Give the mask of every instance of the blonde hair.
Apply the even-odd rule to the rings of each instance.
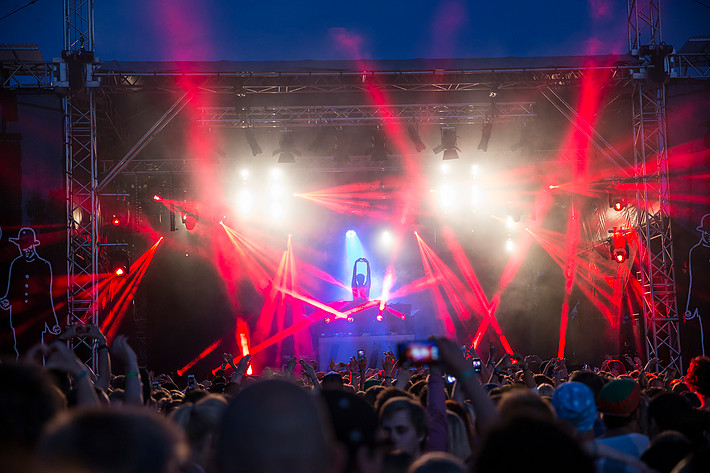
[[[449,442],[448,452],[458,458],[464,461],[471,455],[471,451],[468,434],[464,421],[454,412],[447,410],[447,418]]]

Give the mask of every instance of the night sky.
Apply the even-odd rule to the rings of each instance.
[[[626,2],[619,0],[550,0],[542,1],[516,0],[497,2],[407,0],[371,1],[291,1],[243,2],[207,0],[124,0],[119,2],[99,0],[95,2],[96,53],[103,60],[228,60],[383,59],[553,56],[622,53],[627,52]],[[37,43],[46,61],[58,56],[62,47],[62,2],[58,0],[39,0],[0,22],[0,43]],[[710,3],[693,0],[661,1],[663,40],[678,50],[689,36],[710,35]],[[4,0],[0,9],[0,17],[27,4],[29,0]]]

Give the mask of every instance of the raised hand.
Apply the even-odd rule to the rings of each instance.
[[[250,365],[251,361],[251,355],[247,354],[242,357],[237,364],[235,371],[243,375],[246,373]],[[293,358],[294,360],[294,366],[295,364],[295,358]]]
[[[384,374],[387,377],[394,378],[394,373],[396,366],[396,360],[394,355],[392,351],[388,351],[384,353],[384,358],[382,363]]]

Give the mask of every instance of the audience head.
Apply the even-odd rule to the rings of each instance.
[[[421,452],[429,432],[428,420],[426,412],[422,406],[417,402],[407,398],[393,398],[383,404],[379,418],[383,435],[391,441],[393,448],[404,451],[416,458]]]
[[[641,401],[641,393],[638,385],[633,379],[615,379],[605,385],[600,392],[600,400],[599,409],[603,414],[604,422],[609,426],[620,426],[628,424],[632,420],[632,416],[637,410]]]
[[[70,414],[62,416],[50,426],[38,445],[37,451],[40,464],[67,471],[88,471],[92,473],[169,473],[178,471],[180,463],[186,459],[188,449],[181,431],[166,419],[143,409],[132,409],[125,407],[120,409],[95,409],[77,410]]]
[[[50,378],[44,373],[36,368],[10,362],[0,364],[0,432],[0,452],[15,453],[19,450],[30,453],[39,439],[45,425],[66,407],[66,400],[61,393],[51,382]]]
[[[685,379],[686,384],[688,385],[689,389],[698,394],[705,406],[705,398],[710,397],[710,357],[704,356],[698,356],[691,360]]]
[[[587,432],[593,429],[597,411],[592,390],[584,384],[572,381],[561,384],[555,391],[552,397],[552,403],[556,411],[558,417],[573,424],[578,434]]]
[[[450,454],[442,452],[430,452],[423,455],[412,463],[409,468],[408,473],[464,473],[467,471],[463,461]]]
[[[595,466],[592,458],[586,454],[576,439],[555,423],[528,417],[516,417],[500,424],[492,429],[484,439],[474,466],[475,473],[498,473],[502,471],[519,472],[543,471],[547,473],[595,473]],[[545,453],[552,448],[554,449],[554,459],[549,458]]]
[[[216,470],[221,473],[269,473],[277,471],[288,471],[294,473],[318,473],[327,471],[332,460],[332,436],[322,411],[318,406],[315,398],[294,384],[285,381],[273,379],[257,383],[242,390],[230,403],[221,422],[216,449]]]

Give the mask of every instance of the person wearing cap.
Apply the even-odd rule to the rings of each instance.
[[[689,276],[688,293],[687,301],[684,316],[686,320],[698,318],[701,328],[700,333],[702,338],[702,322],[699,312],[710,304],[706,289],[710,280],[708,276],[710,272],[710,214],[705,214],[696,230],[700,232],[700,241],[690,249],[688,257],[688,272]],[[705,355],[704,339],[701,339],[701,354]]]
[[[635,458],[639,458],[649,446],[649,438],[639,432],[638,413],[641,402],[641,396],[640,387],[634,379],[614,379],[602,388],[599,398],[599,409],[602,413],[602,417],[607,429],[603,437],[596,440],[596,445],[610,447]],[[607,471],[616,471],[612,461],[602,462],[601,468],[597,468],[599,473],[603,473]]]
[[[640,472],[648,470],[644,464],[635,456],[622,452],[603,443],[595,442],[594,428],[597,412],[593,391],[586,385],[579,382],[572,381],[561,384],[555,391],[552,397],[552,404],[555,409],[558,418],[572,424],[576,431],[576,436],[587,452],[597,458],[596,463],[598,472],[612,471],[633,472]]]
[[[40,341],[44,342],[45,333],[60,334],[60,329],[54,306],[52,295],[52,272],[51,263],[37,255],[36,248],[40,243],[37,239],[34,230],[28,227],[22,227],[19,232],[17,238],[8,238],[11,242],[17,246],[21,254],[13,260],[10,266],[6,293],[0,300],[0,308],[10,311],[10,329],[12,333],[15,353],[17,357],[28,348]],[[35,334],[31,329],[24,332],[28,334],[26,343],[22,340],[18,341],[15,327],[35,320],[39,320],[43,327],[38,329]]]

